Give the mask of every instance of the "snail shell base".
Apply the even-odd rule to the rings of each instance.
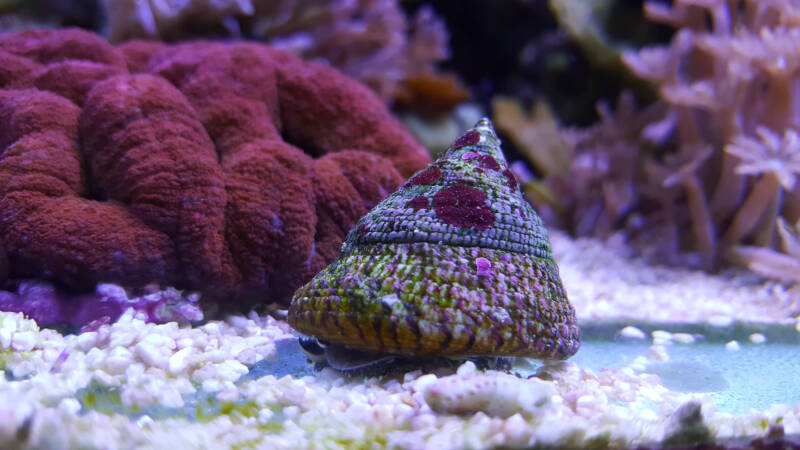
[[[312,336],[324,336],[327,341],[357,350],[412,356],[519,356],[549,359],[566,359],[578,350],[580,337],[574,310],[569,304],[560,281],[557,267],[551,259],[531,255],[477,247],[461,247],[423,243],[392,243],[345,247],[344,253],[309,283],[296,292],[289,318],[290,324],[301,333]]]

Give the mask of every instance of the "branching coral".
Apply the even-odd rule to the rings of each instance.
[[[447,58],[449,37],[444,23],[427,7],[420,8],[410,21],[395,0],[227,0],[221,1],[193,0],[178,2],[166,2],[151,0],[105,0],[111,41],[118,42],[133,38],[145,38],[170,40],[214,34],[264,40],[273,46],[299,55],[306,59],[322,60],[371,87],[385,100],[390,100],[403,81],[432,74],[437,63]]]
[[[768,277],[776,277],[786,281],[800,283],[800,237],[800,221],[793,226],[786,223],[782,218],[778,218],[778,232],[780,239],[782,253],[772,249],[763,247],[741,245],[734,248],[734,256],[739,258],[752,270]]]
[[[775,223],[780,214],[792,222],[798,220],[798,187],[795,180],[800,164],[797,129],[800,123],[800,48],[797,44],[800,34],[800,7],[794,2],[779,0],[760,1],[696,0],[678,0],[670,7],[652,1],[646,4],[645,11],[649,18],[681,28],[668,48],[647,49],[625,55],[624,59],[636,74],[658,84],[664,101],[670,105],[678,153],[701,147],[701,142],[710,143],[717,154],[696,169],[709,169],[703,178],[705,185],[700,193],[707,206],[690,211],[697,242],[703,242],[700,229],[713,230],[712,234],[720,238],[718,244],[699,248],[707,259],[725,260],[732,246],[748,243],[761,247],[770,247],[776,244]]]
[[[678,28],[669,45],[625,52],[622,59],[635,74],[657,85],[661,101],[645,110],[636,111],[631,100],[622,101],[613,115],[601,109],[601,123],[588,130],[565,132],[575,151],[569,176],[571,184],[565,201],[577,208],[561,207],[564,225],[583,234],[606,234],[622,227],[638,232],[652,246],[660,247],[658,255],[695,251],[702,266],[712,268],[735,258],[753,262],[753,248],[763,248],[758,254],[761,268],[767,255],[776,255],[784,232],[775,224],[796,223],[800,216],[800,183],[795,182],[800,169],[800,36],[800,4],[785,0],[676,0],[669,4],[651,1],[645,4],[645,15],[652,20]],[[559,176],[544,172],[545,183],[553,191]],[[774,277],[791,278],[789,268],[773,273]]]

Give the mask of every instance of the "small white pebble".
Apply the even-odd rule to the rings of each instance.
[[[667,341],[667,342],[672,340],[672,333],[662,330],[656,330],[651,333],[651,335],[654,341]]]
[[[110,387],[115,387],[119,385],[120,381],[114,377],[103,370],[97,369],[92,372],[92,379],[102,385]]]
[[[223,388],[222,384],[219,380],[215,379],[207,379],[202,382],[202,389],[207,392],[217,392],[222,390]]]
[[[26,377],[36,372],[36,368],[35,364],[33,360],[28,359],[20,361],[10,367],[13,378],[19,378]]]
[[[26,352],[31,350],[35,347],[36,343],[36,334],[31,331],[23,331],[14,333],[11,340],[11,348],[16,351],[22,352]]]
[[[10,329],[0,328],[0,349],[6,349],[10,348],[12,339],[12,335],[15,334]]]
[[[411,421],[411,430],[425,430],[433,428],[436,425],[437,419],[435,415],[430,413],[424,414],[419,414],[413,417]]]
[[[250,370],[244,365],[235,360],[228,360],[217,365],[217,376],[226,381],[236,381],[243,375],[247,373]]]
[[[88,368],[96,368],[104,361],[105,355],[103,351],[96,347],[92,347],[86,354],[84,360],[85,363]]]
[[[646,334],[640,329],[636,327],[632,326],[627,326],[621,329],[620,334],[622,337],[642,340],[646,338]]]
[[[394,416],[399,419],[400,422],[410,419],[414,414],[414,408],[404,403],[399,403],[394,405]]]
[[[177,341],[176,343],[178,348],[183,349],[183,348],[192,347],[194,346],[195,342],[193,339],[186,337],[187,338],[182,338]]]
[[[731,351],[740,351],[740,346],[736,339],[725,344],[725,346],[726,350]]]
[[[260,360],[265,358],[264,357],[250,348],[246,348],[240,352],[235,356],[236,360],[243,364],[247,366],[251,366]]]
[[[17,330],[17,319],[18,315],[11,313],[4,313],[1,321],[0,322],[0,330],[7,330],[12,333]]]
[[[168,359],[159,348],[146,341],[142,341],[135,345],[134,352],[139,360],[151,367],[166,368],[168,364]]]
[[[582,395],[576,399],[576,407],[579,409],[592,409],[596,408],[601,405],[599,401],[598,403],[598,399],[591,395],[587,394],[588,395]]]
[[[240,396],[239,390],[235,388],[236,389],[225,389],[219,392],[216,396],[217,400],[225,402],[234,402],[238,400]]]
[[[136,421],[136,425],[140,428],[149,427],[154,421],[150,416],[146,414],[142,416]]]
[[[176,352],[169,358],[168,363],[168,372],[172,375],[176,375],[184,371],[188,367],[189,361],[190,356],[194,353],[194,349],[191,347],[186,347]]]
[[[131,346],[137,337],[136,332],[131,329],[130,325],[124,327],[118,323],[114,327],[114,331],[111,335],[109,345],[110,348],[119,347],[126,347]]]
[[[229,356],[228,352],[221,350],[212,350],[206,352],[203,356],[204,360],[210,363],[224,363]]]
[[[220,333],[220,328],[218,323],[214,322],[210,322],[201,327],[205,332],[211,335],[219,335]]]
[[[503,433],[505,436],[509,445],[514,448],[521,448],[528,447],[531,434],[531,427],[529,427],[522,415],[518,413],[506,419],[503,425]]]
[[[65,398],[60,401],[58,405],[58,409],[63,412],[72,415],[76,415],[81,409],[81,404],[77,399],[73,398]]]
[[[263,425],[267,424],[274,415],[273,411],[267,408],[263,408],[259,411],[258,416],[258,424]]]
[[[672,340],[683,344],[689,344],[694,343],[696,339],[693,335],[686,333],[674,333],[672,336]]]
[[[427,374],[418,378],[411,382],[411,386],[413,390],[417,392],[421,392],[425,390],[427,386],[437,380],[437,376],[434,374]]]
[[[299,407],[294,405],[290,405],[283,408],[283,413],[286,418],[291,419],[298,415],[300,411]]]
[[[763,334],[759,333],[754,333],[749,336],[750,343],[751,342],[755,344],[762,344],[766,343],[767,339],[766,338]]]
[[[110,356],[105,359],[103,368],[110,374],[115,375],[124,374],[133,361],[130,357],[124,356]]]
[[[161,334],[156,333],[152,333],[144,337],[141,341],[143,343],[147,343],[157,348],[161,349],[165,348],[171,350],[175,349],[177,343],[171,337]]]
[[[91,348],[96,346],[98,333],[94,331],[90,332],[86,332],[82,333],[77,336],[77,347],[86,353]]]
[[[465,375],[473,373],[476,371],[476,365],[471,361],[467,361],[457,368],[457,374],[461,375]]]

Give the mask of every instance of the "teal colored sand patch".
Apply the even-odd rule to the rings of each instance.
[[[268,375],[272,375],[278,378],[288,375],[296,378],[300,378],[304,376],[313,376],[315,372],[312,364],[308,362],[307,356],[302,351],[297,339],[292,338],[290,339],[282,339],[275,342],[276,350],[279,357],[275,360],[262,360],[252,366],[247,374],[243,375],[239,382],[251,379],[256,379]]]
[[[645,371],[659,376],[664,386],[671,390],[681,392],[710,393],[716,402],[717,411],[741,414],[754,410],[762,410],[774,404],[790,404],[800,403],[800,384],[797,380],[800,373],[800,345],[777,343],[756,344],[742,343],[739,351],[727,351],[723,342],[702,342],[687,345],[677,344],[666,347],[670,360],[666,362],[651,362]],[[625,366],[638,356],[645,356],[650,343],[599,340],[584,341],[579,352],[571,360],[580,366],[596,371],[606,368],[617,368]]]
[[[667,345],[670,361],[649,363],[644,371],[658,375],[665,387],[674,391],[692,393],[708,393],[714,398],[718,411],[741,414],[754,410],[762,410],[776,403],[791,404],[800,403],[800,385],[797,381],[797,375],[800,371],[800,345],[783,343],[750,344],[742,340],[741,349],[735,352],[727,351],[722,341]],[[117,391],[93,383],[78,396],[85,410],[95,410],[107,413],[120,413],[132,417],[147,415],[157,420],[169,417],[184,417],[193,421],[206,421],[223,414],[231,414],[247,417],[257,413],[253,405],[246,402],[222,402],[200,390],[196,394],[184,396],[185,406],[177,409],[154,407],[143,410],[127,410],[123,408]],[[621,368],[633,362],[635,358],[646,355],[651,344],[647,341],[609,340],[595,334],[584,340],[580,351],[569,360],[583,368],[598,372],[605,368]],[[276,342],[278,358],[271,361],[263,360],[251,367],[250,371],[238,380],[237,385],[269,375],[279,378],[289,375],[296,378],[312,376],[316,373],[294,338]],[[280,413],[275,415],[273,421],[279,420]]]
[[[685,344],[676,343],[666,348],[671,361],[650,363],[645,371],[658,375],[664,386],[673,391],[693,393],[710,393],[715,400],[718,410],[735,414],[746,413],[752,409],[761,410],[778,403],[791,404],[800,403],[800,384],[796,381],[800,370],[800,345],[786,342],[791,339],[783,339],[783,343],[750,344],[745,336],[756,330],[746,327],[733,334],[725,335],[725,338],[739,338],[741,349],[735,352],[727,351],[723,340]],[[589,335],[584,341],[579,352],[569,360],[580,366],[598,372],[604,368],[621,368],[633,362],[635,358],[646,355],[651,343],[647,341],[620,340],[613,333]],[[272,375],[278,378],[287,375],[295,377],[314,375],[315,371],[294,338],[276,342],[279,357],[276,361],[259,361],[240,381]],[[674,332],[683,331],[675,327]]]

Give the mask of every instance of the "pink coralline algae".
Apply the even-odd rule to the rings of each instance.
[[[418,196],[409,201],[408,206],[417,210],[424,209],[428,208],[429,204],[429,198],[422,196]]]
[[[500,171],[501,167],[498,163],[493,156],[470,151],[462,154],[462,160],[469,161],[478,166],[484,169],[495,170]]]
[[[408,181],[408,184],[412,186],[417,185],[430,184],[436,182],[441,176],[441,170],[437,167],[434,166],[423,171],[417,174]]]
[[[334,70],[258,44],[197,42],[177,45],[134,41],[115,48],[94,34],[76,30],[27,31],[0,37],[0,246],[7,252],[11,278],[44,278],[86,293],[98,283],[115,283],[130,287],[155,283],[202,291],[206,299],[288,301],[292,292],[335,258],[346,233],[367,211],[430,161],[426,151],[394,120],[373,92]]]
[[[577,351],[581,340],[574,310],[567,300],[541,219],[525,201],[518,187],[511,188],[501,170],[507,168],[499,141],[489,120],[482,119],[434,163],[442,175],[430,184],[406,184],[366,214],[348,236],[336,261],[296,292],[289,309],[289,323],[302,334],[327,342],[321,354],[331,366],[340,370],[353,370],[340,364],[344,355],[367,355],[374,358],[462,356],[519,356],[566,359]],[[500,168],[479,172],[472,158],[462,158],[467,152],[491,157]]]
[[[515,176],[509,168],[507,168],[502,171],[502,173],[507,179],[508,186],[512,189],[512,190],[517,188],[518,184],[518,182]]]
[[[438,191],[434,197],[435,212],[438,218],[449,224],[461,227],[471,227],[478,231],[484,231],[490,228],[494,223],[495,217],[486,202],[487,197],[481,190],[464,185],[457,185]]]
[[[474,131],[469,131],[458,138],[453,144],[453,148],[458,149],[468,145],[473,145],[478,142],[480,138],[480,134]]]

